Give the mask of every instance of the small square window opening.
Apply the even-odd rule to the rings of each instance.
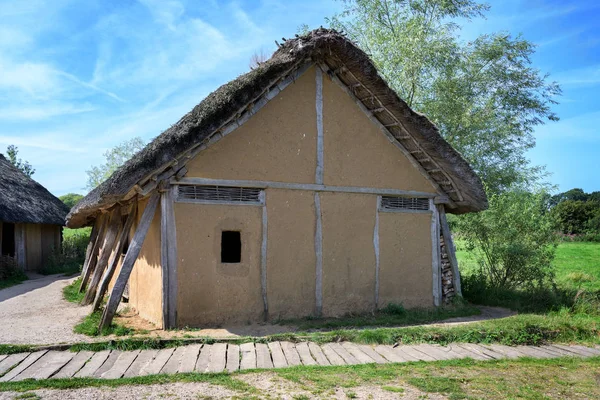
[[[221,244],[221,263],[241,263],[241,235],[239,231],[222,231]]]

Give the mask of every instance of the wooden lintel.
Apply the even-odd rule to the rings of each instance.
[[[156,192],[150,197],[127,252],[117,279],[114,285],[103,313],[99,328],[100,331],[110,326],[119,304],[133,267],[138,257],[156,211],[158,203],[160,199],[160,195]]]

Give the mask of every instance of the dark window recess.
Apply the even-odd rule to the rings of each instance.
[[[2,225],[2,242],[0,243],[1,249],[1,255],[6,256],[15,257],[15,225],[12,223],[3,222]]]
[[[241,263],[241,236],[239,231],[223,231],[221,239],[221,263]]]
[[[381,201],[381,208],[385,209],[396,210],[406,210],[421,211],[425,211],[429,210],[429,198],[411,198],[391,196],[382,196]]]
[[[127,232],[124,239],[124,242],[121,254],[125,255],[126,254],[129,247],[129,232]],[[122,217],[122,225],[125,226],[128,216],[128,215]]]

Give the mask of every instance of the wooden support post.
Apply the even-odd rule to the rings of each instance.
[[[99,232],[100,227],[99,224],[99,218],[97,218],[94,222],[91,233],[90,240],[87,246],[86,253],[82,269],[82,276],[85,275],[86,269],[95,243]]]
[[[157,191],[150,198],[145,208],[141,219],[127,252],[117,279],[109,297],[108,301],[103,313],[99,328],[101,332],[105,328],[109,327],[119,304],[133,267],[139,255],[144,241],[153,219],[160,197]]]
[[[441,231],[443,236],[449,260],[451,265],[453,277],[453,284],[456,295],[462,296],[461,284],[460,271],[459,273],[458,262],[456,256],[455,249],[451,234],[447,220],[444,205],[437,205],[440,218]]]
[[[99,216],[96,220],[96,224],[98,225],[98,232],[94,241],[90,255],[85,264],[82,271],[80,288],[79,289],[79,293],[84,291],[90,276],[94,269],[97,262],[97,258],[104,235],[104,233],[108,218],[105,214]]]
[[[82,305],[87,305],[92,303],[95,297],[97,288],[108,262],[110,256],[113,250],[118,233],[121,226],[121,211],[119,206],[116,206],[111,212],[110,217],[100,253],[95,269],[91,274],[90,272],[91,278],[84,298],[82,301]]]
[[[432,199],[429,199],[431,212],[432,210],[431,229],[432,262],[433,286],[433,302],[436,307],[441,305],[442,294],[441,275],[440,239],[439,218],[438,211]]]
[[[26,243],[26,234],[25,230],[27,225],[18,222],[15,226],[15,257],[18,265],[21,270],[25,271],[26,269],[27,258]]]
[[[97,311],[108,288],[109,283],[113,276],[119,261],[121,252],[128,237],[129,233],[137,214],[137,203],[132,206],[125,223],[121,231],[113,253],[110,259],[106,270],[98,287],[93,305],[93,311]]]
[[[162,188],[161,197],[161,258],[163,282],[163,329],[175,328],[176,324],[177,282],[177,246],[176,231],[174,209],[174,187],[167,184]]]

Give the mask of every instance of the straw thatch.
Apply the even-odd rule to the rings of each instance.
[[[87,224],[100,207],[106,207],[122,199],[134,186],[193,146],[205,140],[233,116],[243,111],[246,106],[269,88],[277,78],[283,75],[293,67],[305,62],[318,62],[326,64],[334,69],[338,67],[351,73],[393,116],[401,121],[413,140],[437,165],[435,170],[444,176],[431,177],[440,181],[440,186],[457,206],[448,212],[460,213],[478,211],[487,208],[487,199],[480,180],[468,164],[440,135],[437,129],[426,117],[415,112],[388,86],[366,54],[345,37],[335,31],[322,28],[283,43],[271,58],[253,70],[222,86],[213,92],[174,125],[161,134],[73,208],[68,216],[68,226],[75,227]]]
[[[14,166],[0,153],[0,221],[15,223],[23,223],[46,224],[64,225],[66,216],[69,210],[68,207],[41,185],[26,175]]]

